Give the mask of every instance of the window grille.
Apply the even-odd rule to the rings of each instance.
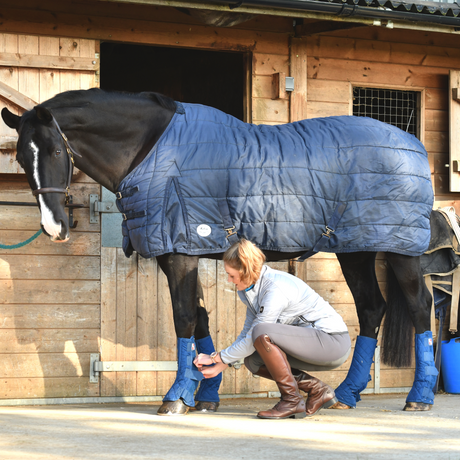
[[[420,102],[420,93],[416,91],[409,91],[390,89],[384,89],[361,87],[353,87],[353,115],[373,118],[386,123],[396,126],[405,131],[419,137]]]

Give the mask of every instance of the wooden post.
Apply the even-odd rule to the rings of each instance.
[[[302,120],[307,118],[307,63],[306,38],[299,38],[291,37],[290,44],[290,76],[294,77],[294,90],[291,94],[290,105],[290,121],[292,122]]]
[[[449,130],[449,186],[451,192],[460,192],[460,167],[459,163],[460,159],[460,102],[458,98],[460,85],[460,71],[454,70],[450,70],[449,77]]]

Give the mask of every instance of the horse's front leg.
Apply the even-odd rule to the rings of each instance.
[[[167,277],[172,301],[174,323],[177,339],[178,372],[174,383],[166,395],[158,412],[159,415],[185,415],[191,407],[195,407],[194,394],[200,381],[203,377],[194,365],[193,360],[196,354],[196,350],[207,353],[213,345],[209,333],[207,311],[197,303],[198,279],[198,258],[179,254],[167,254],[157,258],[159,264]],[[214,383],[210,382],[202,385],[201,397],[209,399],[200,399],[205,405],[201,410],[216,410],[219,399],[217,393],[221,378],[216,377]],[[207,401],[212,405],[206,406]],[[195,332],[197,340],[195,344]]]

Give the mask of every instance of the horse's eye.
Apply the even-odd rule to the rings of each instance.
[[[61,150],[59,149],[57,149],[56,152],[56,156],[59,156],[61,154]]]

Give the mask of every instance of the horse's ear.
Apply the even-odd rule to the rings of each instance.
[[[3,120],[7,126],[13,129],[18,130],[20,122],[21,117],[16,115],[11,112],[5,107],[2,110],[1,114]]]
[[[34,109],[39,120],[46,124],[52,123],[51,122],[53,118],[53,117],[50,111],[47,109],[41,106],[35,106]]]

